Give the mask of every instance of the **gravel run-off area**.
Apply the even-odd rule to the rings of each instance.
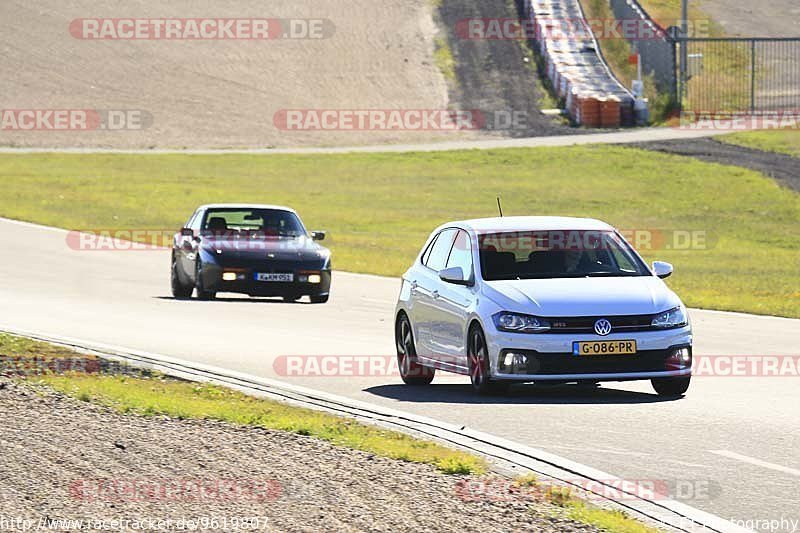
[[[504,498],[479,499],[460,497],[459,483],[492,479],[493,473],[481,479],[441,474],[431,466],[388,459],[335,446],[313,438],[300,435],[215,422],[120,414],[105,407],[73,399],[47,389],[0,377],[0,424],[5,429],[0,439],[0,520],[50,521],[56,526],[70,524],[58,520],[117,521],[153,521],[174,529],[194,522],[198,530],[235,529],[282,531],[598,531],[566,519],[560,508],[546,502]],[[218,480],[233,491],[204,491],[202,499],[189,489],[176,490],[176,483],[187,481],[204,487]],[[138,480],[137,491],[124,492]],[[256,521],[234,523],[257,517]]]

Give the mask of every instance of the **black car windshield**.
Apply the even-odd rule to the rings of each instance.
[[[479,235],[480,260],[483,278],[488,281],[499,280],[550,278],[640,276],[651,275],[646,267],[627,244],[613,231],[560,230],[556,231],[532,231],[493,233]]]
[[[217,208],[208,210],[203,221],[202,231],[207,234],[211,234],[218,237],[235,238],[244,235],[253,236],[296,237],[307,234],[297,215],[292,212],[278,209],[244,208]]]

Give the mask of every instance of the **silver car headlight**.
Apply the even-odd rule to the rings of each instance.
[[[651,322],[651,326],[655,328],[665,329],[679,327],[687,325],[688,321],[685,309],[681,306],[679,306],[654,316]]]
[[[549,331],[551,327],[550,323],[545,319],[534,316],[504,311],[496,314],[493,317],[494,323],[498,330],[509,332],[528,333],[539,333]]]

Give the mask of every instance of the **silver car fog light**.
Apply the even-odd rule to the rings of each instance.
[[[502,363],[504,373],[522,374],[527,373],[528,358],[525,354],[509,352],[504,355]]]
[[[666,362],[668,370],[682,370],[692,367],[692,355],[690,349],[686,347],[673,350]]]

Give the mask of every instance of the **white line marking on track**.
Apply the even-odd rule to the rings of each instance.
[[[800,477],[800,470],[771,463],[739,454],[737,453],[726,450],[710,450],[708,452],[734,459],[754,465],[769,469],[786,473]]]
[[[581,446],[555,445],[551,446],[544,444],[539,446],[544,449],[549,448],[554,449],[578,451],[584,451],[604,453],[608,454],[629,456],[648,457],[652,455],[652,454],[627,450],[608,448],[601,448]]]
[[[707,465],[677,460],[671,459],[667,459],[666,462],[667,462],[683,466],[698,468],[711,468],[711,466]]]

